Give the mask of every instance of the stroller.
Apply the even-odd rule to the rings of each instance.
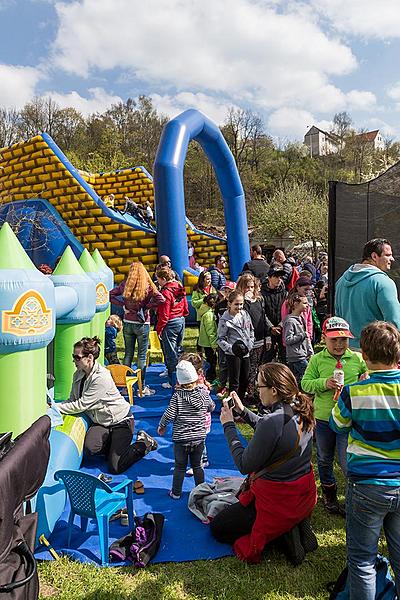
[[[0,434],[0,600],[36,600],[39,594],[39,585],[35,559],[33,555],[37,523],[37,513],[30,513],[30,500],[36,493],[45,478],[50,452],[49,438],[50,432],[50,418],[42,415],[32,426],[13,441],[10,434]],[[25,515],[23,505],[25,501],[26,505]]]

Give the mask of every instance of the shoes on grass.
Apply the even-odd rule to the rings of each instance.
[[[298,526],[296,526],[282,536],[283,548],[285,554],[287,558],[294,566],[298,566],[304,561],[305,557],[305,550],[302,544],[300,534],[300,530]]]
[[[312,529],[310,519],[307,518],[300,522],[298,525],[300,532],[300,536],[301,542],[306,553],[315,551],[318,547],[318,542],[316,537]]]
[[[149,388],[150,387],[146,385],[143,389],[142,391],[142,395],[144,396],[148,396],[153,395],[157,392],[153,389]]]
[[[145,454],[146,455],[150,452],[157,449],[158,445],[157,441],[148,434],[143,430],[139,430],[137,434],[137,442],[142,442],[144,443],[146,447]]]

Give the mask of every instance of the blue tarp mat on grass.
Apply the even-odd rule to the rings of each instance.
[[[125,476],[133,480],[139,479],[144,483],[145,491],[143,495],[134,495],[134,508],[137,515],[142,515],[148,512],[159,512],[165,516],[165,521],[161,545],[152,563],[193,561],[203,559],[214,559],[233,554],[231,546],[218,543],[212,537],[208,527],[190,512],[187,506],[189,493],[194,486],[193,476],[185,478],[182,496],[179,500],[173,500],[167,494],[171,488],[174,463],[170,425],[164,437],[157,436],[157,428],[160,417],[167,406],[171,395],[171,390],[165,390],[160,385],[167,380],[159,377],[163,365],[153,365],[147,371],[146,382],[157,391],[154,396],[135,399],[134,413],[135,417],[135,432],[143,429],[156,439],[159,445],[157,450],[150,453],[131,467],[122,475],[114,476],[111,485],[123,480]],[[70,548],[66,548],[69,505],[68,503],[49,540],[57,552],[63,552],[80,561],[100,564],[100,556],[96,522],[90,519],[87,532],[83,534],[80,529],[80,518],[76,517]],[[240,475],[234,465],[219,421],[218,400],[216,400],[217,410],[213,413],[211,431],[207,437],[207,448],[210,464],[205,470],[206,480],[210,482],[216,477]],[[107,472],[107,465],[101,457],[93,457],[82,466],[83,471],[96,475],[102,472]],[[123,527],[117,519],[110,523],[110,543],[128,533],[128,527]],[[39,559],[51,559],[50,554],[45,549],[41,549],[34,554]]]

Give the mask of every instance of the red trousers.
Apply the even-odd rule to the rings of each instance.
[[[309,473],[294,481],[284,482],[273,481],[259,478],[254,481],[250,489],[240,495],[239,500],[243,506],[248,506],[254,499],[256,511],[256,518],[251,533],[238,538],[233,546],[238,559],[252,563],[260,562],[265,545],[269,542],[287,532],[304,519],[310,516],[317,502],[317,492],[312,468]]]

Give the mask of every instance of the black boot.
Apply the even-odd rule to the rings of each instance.
[[[331,514],[336,514],[345,517],[346,514],[345,509],[339,502],[337,498],[337,488],[336,484],[321,484],[322,491],[323,495],[323,500],[324,508]]]
[[[305,558],[305,550],[302,544],[300,534],[300,530],[298,526],[296,526],[281,537],[282,544],[284,552],[287,558],[293,565],[297,566],[303,562]]]
[[[297,525],[300,531],[300,537],[302,545],[306,553],[315,551],[318,547],[318,542],[316,537],[312,529],[310,519],[306,518]]]

